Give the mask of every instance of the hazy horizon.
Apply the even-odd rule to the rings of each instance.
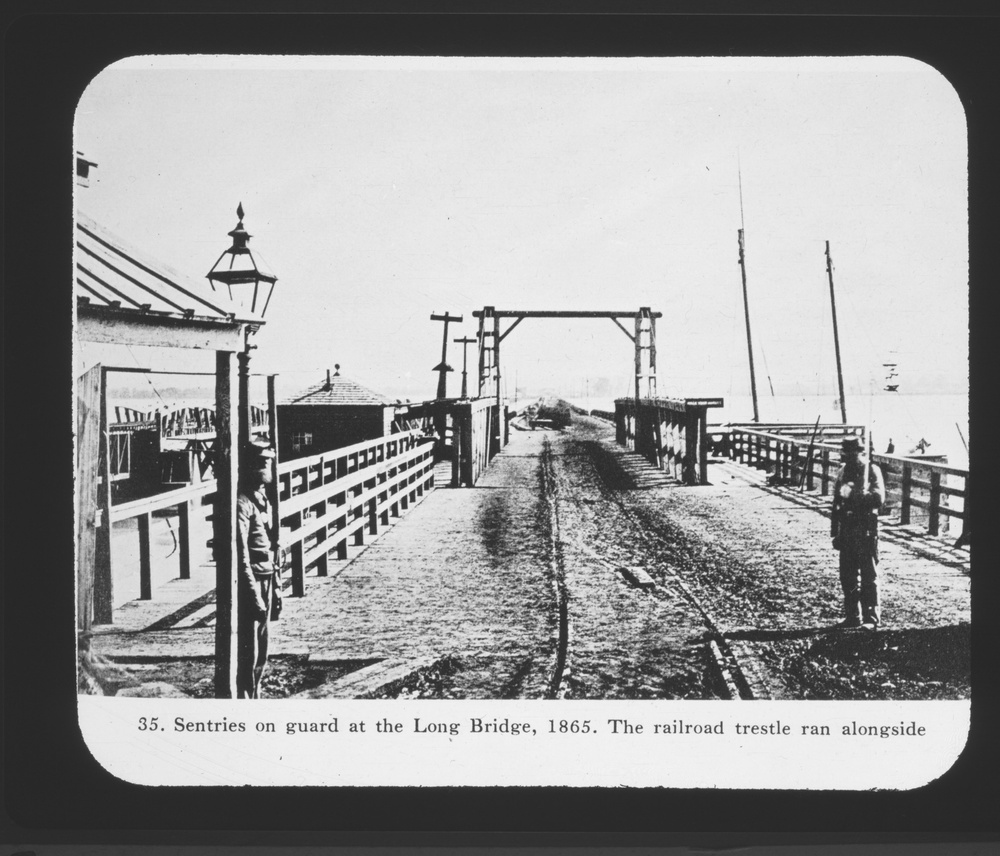
[[[75,189],[77,207],[114,233],[197,281],[224,251],[241,202],[252,249],[279,278],[265,326],[255,337],[252,372],[277,374],[287,391],[305,388],[339,362],[343,373],[376,390],[414,400],[434,395],[443,329],[431,312],[462,314],[448,338],[475,335],[475,309],[653,309],[664,313],[658,324],[658,391],[663,395],[723,395],[750,390],[736,230],[743,228],[758,394],[837,389],[825,244],[831,245],[844,379],[849,392],[880,386],[883,362],[898,362],[901,384],[925,391],[968,388],[968,246],[966,129],[961,103],[948,82],[929,66],[906,58],[448,59],[285,57],[144,57],[125,60],[97,74],[78,103],[74,146],[96,164],[89,187]],[[627,395],[631,381],[633,345],[608,319],[557,322],[528,319],[503,342],[505,384],[569,387],[602,376]],[[212,361],[201,354],[83,345],[75,353],[75,372],[97,363],[212,371]],[[449,341],[450,394],[460,389],[461,351]]]

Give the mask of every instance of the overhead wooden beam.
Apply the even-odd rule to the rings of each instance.
[[[195,320],[187,321],[154,314],[146,316],[134,311],[124,311],[105,308],[78,306],[76,332],[79,340],[88,342],[201,349],[236,352],[242,350],[244,324],[223,325]]]
[[[619,317],[626,318],[635,318],[640,317],[642,311],[537,311],[503,310],[491,309],[487,314],[502,318],[615,318]],[[484,310],[476,310],[472,313],[475,318],[483,317]],[[651,312],[648,317],[662,318],[662,312]]]

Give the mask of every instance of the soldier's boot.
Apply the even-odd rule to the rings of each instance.
[[[862,621],[859,597],[855,592],[844,596],[844,613],[845,617],[840,626],[851,627],[857,627],[861,625]]]

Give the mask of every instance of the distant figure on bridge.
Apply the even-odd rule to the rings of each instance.
[[[271,523],[271,512],[266,493],[267,486],[273,482],[273,450],[255,445],[250,448],[247,469],[241,475],[237,506],[237,619],[238,625],[237,698],[259,698],[260,683],[267,663],[269,621],[280,613],[281,601],[279,570],[274,560],[276,542]]]
[[[862,441],[857,437],[847,437],[842,444],[842,465],[838,473],[834,488],[831,521],[831,532],[834,548],[840,552],[839,568],[844,600],[845,617],[840,626],[874,629],[881,623],[878,587],[878,512],[886,498],[884,480],[880,468],[872,462],[867,467],[867,486],[865,483],[865,461],[862,455]]]

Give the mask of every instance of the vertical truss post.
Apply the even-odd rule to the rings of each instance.
[[[485,321],[488,314],[490,314],[492,307],[485,306],[479,321],[478,337],[479,357],[479,376],[478,391],[477,398],[482,396],[486,373],[486,356],[485,333]]]
[[[635,355],[635,395],[637,411],[641,395],[642,363],[642,349],[641,340],[642,322],[641,313],[635,316],[635,333],[634,337]]]
[[[657,394],[656,375],[656,349],[655,320],[649,307],[645,307],[642,312],[649,318],[649,366],[648,393],[650,398],[655,398]]]
[[[493,315],[493,353],[495,369],[496,391],[496,453],[501,450],[503,443],[503,424],[504,418],[502,410],[503,405],[501,381],[500,350],[500,316]]]

